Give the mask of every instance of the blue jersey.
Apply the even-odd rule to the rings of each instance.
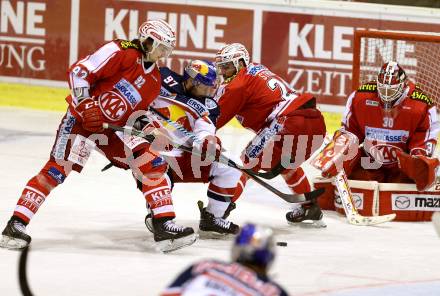
[[[200,114],[207,112],[209,113],[208,117],[212,122],[215,125],[220,114],[220,110],[218,105],[216,101],[211,98],[192,98],[188,93],[187,95],[183,86],[183,76],[176,73],[166,67],[161,67],[160,69],[161,77],[162,81],[161,86],[160,96],[174,99],[189,106]]]
[[[287,296],[288,294],[284,289],[267,277],[258,274],[254,271],[238,263],[229,263],[212,260],[205,260],[189,267],[176,278],[161,295],[166,296],[190,295],[195,296],[200,295],[210,295],[223,296],[230,295],[257,296]]]

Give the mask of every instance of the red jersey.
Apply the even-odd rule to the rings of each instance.
[[[148,105],[159,95],[161,86],[161,79],[158,67],[155,63],[145,63],[142,52],[139,50],[138,45],[129,41],[121,40],[115,40],[105,44],[95,52],[72,65],[69,71],[69,85],[71,89],[85,87],[90,89],[90,96],[99,101],[99,104],[104,115],[109,122],[123,125],[134,111],[147,109]],[[81,119],[74,109],[78,102],[76,98],[70,95],[65,99],[69,104],[70,111],[77,119]]]
[[[218,102],[220,109],[220,116],[217,122],[217,128],[221,128],[235,116],[244,127],[249,128],[256,132],[267,122],[272,121],[275,117],[286,114],[297,109],[313,97],[309,95],[302,95],[291,89],[285,81],[262,65],[251,63],[245,68],[241,69],[231,82],[221,85],[214,99]]]
[[[364,151],[371,157],[386,166],[397,166],[396,149],[401,149],[407,153],[414,154],[421,153],[432,157],[434,151],[440,127],[437,117],[436,107],[433,104],[433,100],[423,93],[423,91],[412,83],[409,83],[402,97],[398,99],[391,111],[385,111],[380,98],[376,89],[377,87],[375,82],[371,82],[361,86],[358,90],[352,93],[348,99],[345,113],[343,117],[342,125],[345,129],[353,133],[359,138],[359,142],[364,144]]]

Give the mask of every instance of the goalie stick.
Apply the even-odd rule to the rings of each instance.
[[[386,215],[376,216],[363,216],[359,214],[355,206],[353,199],[353,195],[349,186],[347,177],[343,168],[335,177],[335,185],[338,191],[348,222],[353,225],[364,226],[368,226],[375,225],[391,221],[396,217],[396,213]]]
[[[254,174],[243,168],[230,159],[223,155],[220,155],[220,162],[232,167],[241,171],[250,177],[254,181],[273,193],[287,202],[292,203],[301,203],[308,202],[309,198],[304,195],[300,195],[283,193],[264,181],[259,178]],[[103,126],[106,129],[110,129],[128,134],[137,136],[145,139],[151,143],[154,139],[154,134],[147,134],[143,132],[133,128],[127,127],[123,127],[107,123],[104,123]],[[153,129],[156,135],[167,137],[171,145],[178,149],[202,157],[206,156],[201,153],[195,151],[190,147],[185,146],[176,142],[165,134],[160,132],[159,129]],[[212,156],[206,155],[208,157],[212,159]]]
[[[364,216],[358,213],[355,204],[353,200],[353,195],[349,186],[347,177],[344,169],[342,167],[334,178],[335,185],[340,197],[346,217],[349,223],[353,225],[364,226],[368,226],[375,225],[391,221],[396,217],[395,213],[386,215],[374,216]],[[326,136],[322,145],[321,148],[314,152],[309,161],[311,165],[321,171],[321,167],[318,165],[316,161],[321,154],[325,148],[331,141],[328,136]]]

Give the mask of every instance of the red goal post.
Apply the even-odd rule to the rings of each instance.
[[[377,31],[363,30],[356,30],[354,33],[353,56],[352,87],[354,91],[361,84],[376,79],[376,76],[382,64],[391,60],[397,61],[401,65],[408,75],[410,79],[421,87],[436,103],[439,111],[440,104],[440,35],[418,32]]]

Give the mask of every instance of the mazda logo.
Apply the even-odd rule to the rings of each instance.
[[[405,196],[398,196],[395,200],[395,206],[400,209],[405,209],[409,208],[410,205],[410,201],[409,197]]]

